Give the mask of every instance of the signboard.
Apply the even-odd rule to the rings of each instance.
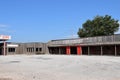
[[[7,40],[11,39],[11,36],[5,35],[0,35],[0,40]]]
[[[16,44],[7,44],[7,47],[18,47],[18,45]]]

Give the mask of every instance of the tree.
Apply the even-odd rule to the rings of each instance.
[[[98,36],[102,36],[107,35],[105,36],[109,35],[113,35],[117,30],[118,32],[119,26],[118,20],[113,19],[111,16],[107,15],[103,16],[97,16],[92,20],[87,20],[84,24],[83,22],[82,28],[79,28],[78,32],[78,36],[81,37],[89,37]]]

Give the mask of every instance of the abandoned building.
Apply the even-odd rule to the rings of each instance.
[[[20,54],[30,54],[28,55],[33,54],[45,54],[46,50],[46,44],[44,43],[39,43],[35,42],[29,43],[16,43],[6,42],[6,55]],[[0,44],[1,48],[0,54],[2,55],[3,53],[2,49],[3,51],[3,43]]]
[[[48,42],[48,47],[50,55],[51,54],[64,54],[71,55],[69,54],[80,55],[116,55],[114,56],[120,55],[120,34],[115,34],[117,35],[105,36],[92,37],[84,38],[68,39],[54,40],[50,40],[52,41]]]
[[[7,54],[5,55],[21,54],[54,54],[71,55],[111,55],[116,56],[120,55],[120,34],[114,34],[116,35],[106,36],[91,37],[85,38],[78,38],[68,39],[64,39],[52,40],[47,43],[36,42],[26,43],[16,43],[6,42],[6,44],[2,43],[0,43],[0,55]]]

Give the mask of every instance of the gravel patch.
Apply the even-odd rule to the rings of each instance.
[[[9,55],[7,56],[0,56],[0,80],[119,80],[120,78],[120,57],[108,56],[90,56],[66,55]]]

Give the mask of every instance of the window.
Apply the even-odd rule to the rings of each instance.
[[[42,48],[36,48],[36,52],[38,52],[42,51]]]
[[[38,52],[38,48],[36,48],[36,52]]]
[[[34,48],[32,47],[28,48],[27,47],[27,52],[34,52]]]
[[[15,48],[8,48],[8,52],[15,52]]]
[[[42,48],[39,48],[39,51],[42,51]]]

